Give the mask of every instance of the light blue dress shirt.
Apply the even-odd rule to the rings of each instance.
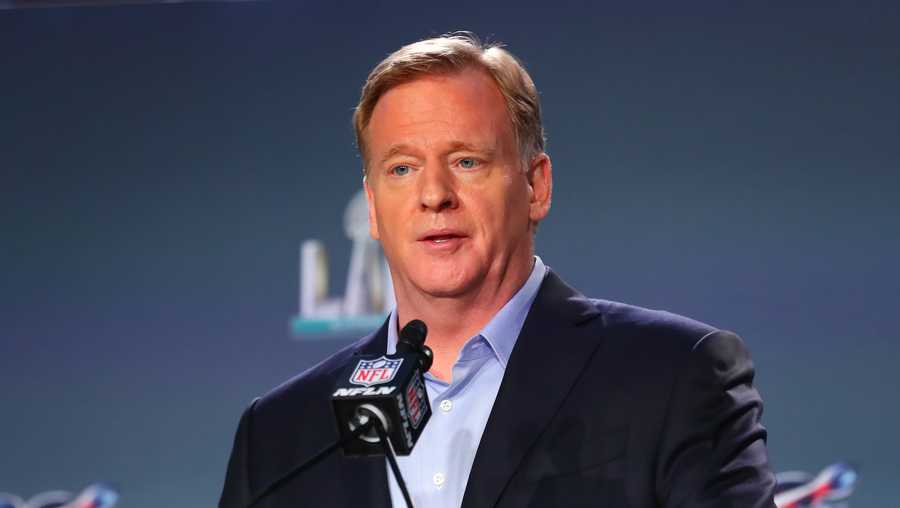
[[[464,344],[452,369],[452,381],[448,384],[426,372],[425,383],[432,410],[432,415],[410,455],[398,458],[398,464],[416,508],[457,508],[461,506],[469,475],[479,443],[501,383],[508,360],[546,271],[541,259],[535,255],[533,270],[525,283],[476,336],[472,337]],[[391,470],[386,461],[392,506],[398,508],[406,508],[402,494]],[[397,317],[395,309],[390,315],[387,339],[387,353],[395,353],[398,334]]]

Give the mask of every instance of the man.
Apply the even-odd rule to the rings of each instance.
[[[772,507],[774,479],[768,467],[760,397],[752,386],[753,367],[738,336],[680,316],[585,297],[567,285],[534,254],[533,234],[552,204],[552,167],[545,151],[538,95],[529,75],[509,53],[463,34],[431,39],[405,46],[380,63],[369,75],[353,120],[364,165],[371,235],[381,242],[391,271],[397,306],[383,327],[257,400],[245,411],[237,433],[220,507],[244,507],[266,486],[337,438],[328,398],[339,373],[356,355],[393,353],[399,327],[413,319],[425,320],[435,363],[425,380],[434,413],[410,457],[400,457],[400,469],[419,507],[559,506],[650,507]],[[280,487],[262,506],[406,506],[383,458],[359,459],[332,455]]]

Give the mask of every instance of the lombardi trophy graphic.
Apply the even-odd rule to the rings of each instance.
[[[344,214],[344,231],[353,244],[344,295],[335,297],[329,296],[329,272],[328,259],[324,245],[320,240],[311,239],[303,242],[300,251],[300,313],[292,321],[292,328],[295,336],[333,332],[370,329],[379,326],[394,304],[394,296],[388,268],[378,243],[370,237],[366,197],[361,189],[350,200]]]

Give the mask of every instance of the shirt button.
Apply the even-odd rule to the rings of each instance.
[[[447,412],[451,411],[453,404],[451,400],[449,399],[445,399],[441,401],[439,406],[442,411],[446,413]]]
[[[433,475],[433,482],[436,487],[441,488],[445,482],[446,480],[445,475],[442,473],[438,472]]]

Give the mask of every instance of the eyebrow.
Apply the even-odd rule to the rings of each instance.
[[[391,146],[384,155],[379,162],[379,164],[384,164],[386,161],[399,154],[412,151],[411,145],[404,144],[400,144],[396,144]]]
[[[485,146],[481,146],[463,142],[453,142],[448,153],[463,151],[474,152],[482,154],[490,158],[495,154],[496,150],[493,148]]]
[[[495,155],[496,150],[492,148],[472,144],[460,141],[456,141],[451,143],[447,153],[466,151],[480,153],[491,159]],[[399,154],[417,151],[411,145],[404,143],[400,143],[391,146],[386,152],[379,162],[380,164],[384,164],[386,161]]]

